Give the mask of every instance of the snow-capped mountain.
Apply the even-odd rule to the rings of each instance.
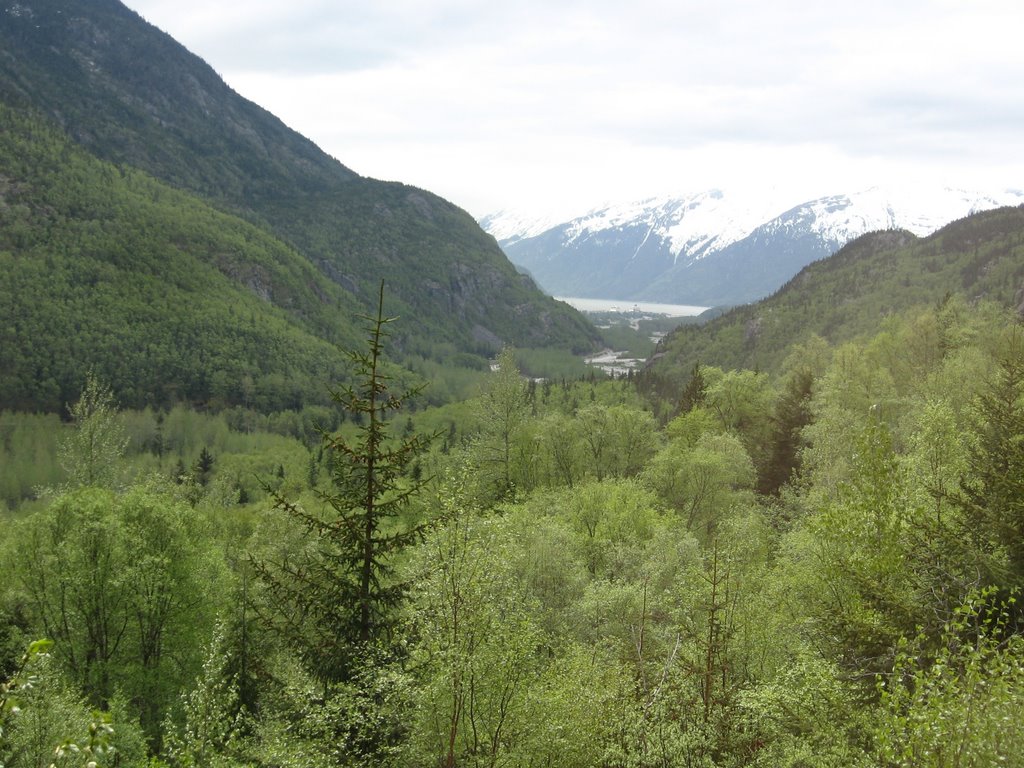
[[[483,229],[493,236],[501,243],[509,243],[536,236],[559,224],[557,217],[547,217],[525,216],[509,210],[502,210],[485,216],[478,222]]]
[[[841,194],[793,205],[772,198],[743,198],[716,190],[680,198],[651,199],[635,203],[606,206],[557,226],[543,221],[518,219],[508,214],[483,219],[480,224],[495,236],[511,260],[529,271],[544,289],[556,295],[657,301],[705,305],[746,303],[770,294],[810,262],[827,256],[869,230],[903,229],[922,237],[954,220],[981,210],[1024,203],[1024,191],[1010,190],[986,194],[946,188],[938,189],[878,187],[851,194]]]

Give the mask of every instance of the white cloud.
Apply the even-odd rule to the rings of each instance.
[[[373,3],[323,0],[251,0],[243,6],[194,0],[129,0],[130,5],[208,61],[242,94],[264,106],[358,172],[427,187],[480,215],[499,207],[581,210],[602,200],[721,186],[774,186],[824,193],[911,176],[961,185],[1024,186],[1024,54],[1016,38],[1024,24],[1024,7],[1014,0],[864,0],[858,3],[811,3],[795,0],[697,2],[523,0],[517,3],[485,3],[474,0],[382,0]]]

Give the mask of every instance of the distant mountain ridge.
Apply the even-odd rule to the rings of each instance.
[[[664,389],[665,396],[676,397],[696,364],[713,365],[727,369],[778,370],[791,346],[818,335],[835,345],[877,331],[886,318],[914,309],[940,305],[959,295],[961,302],[988,302],[1020,316],[1024,313],[1024,204],[981,212],[957,220],[923,238],[905,230],[871,232],[851,241],[832,256],[808,265],[771,296],[754,303],[736,307],[700,326],[682,326],[665,337],[647,366],[647,386]]]
[[[850,194],[838,194],[792,205],[768,198],[743,198],[717,190],[681,197],[661,198],[603,207],[577,218],[547,228],[509,213],[495,214],[481,219],[481,225],[494,235],[511,260],[531,273],[544,289],[556,295],[714,305],[747,303],[771,294],[807,264],[827,256],[866,232],[900,228],[922,237],[955,220],[973,213],[1024,202],[1024,192],[1015,189],[982,194],[953,188],[874,188]]]

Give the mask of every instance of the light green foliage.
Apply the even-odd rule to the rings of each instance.
[[[704,434],[715,434],[722,431],[719,423],[711,411],[703,407],[698,406],[676,417],[666,426],[665,433],[672,442],[686,448],[692,448]]]
[[[54,654],[71,679],[95,706],[107,706],[118,688],[127,694],[149,737],[158,743],[159,723],[167,706],[198,661],[194,639],[209,622],[214,599],[211,588],[224,577],[218,560],[204,539],[202,522],[192,510],[140,487],[121,496],[99,489],[84,489],[57,498],[47,509],[23,521],[13,537],[18,557],[14,572],[34,626],[54,641]]]
[[[33,497],[40,488],[56,488],[63,478],[63,471],[57,459],[58,443],[64,428],[56,414],[28,414],[5,411],[0,413],[0,501],[13,510],[24,500]]]
[[[952,528],[950,517],[957,513],[952,499],[958,491],[960,481],[969,471],[969,457],[974,437],[957,418],[954,406],[946,400],[929,400],[915,409],[906,452],[899,459],[908,483],[907,504],[937,529]]]
[[[115,747],[117,740],[108,714],[91,710],[64,677],[44,649],[48,647],[44,640],[32,644],[16,677],[4,684],[0,697],[0,765],[5,768],[103,768],[120,764],[127,765],[143,756],[130,748],[134,729],[125,722],[124,757]]]
[[[169,761],[180,768],[225,768],[238,764],[232,755],[239,753],[244,714],[237,692],[237,679],[229,675],[227,667],[229,661],[226,630],[223,624],[218,623],[206,648],[206,657],[200,674],[191,687],[182,692],[179,702],[181,722],[175,722],[169,716],[164,725],[165,740],[164,753]]]
[[[732,371],[722,372],[713,368],[704,368],[703,373],[708,384],[702,405],[715,416],[721,429],[731,431],[743,436],[756,436],[763,427],[772,397],[771,385],[766,374],[749,371]]]
[[[798,371],[806,371],[816,378],[823,376],[827,369],[833,354],[833,349],[826,340],[817,334],[812,334],[805,339],[794,343],[789,347],[781,365],[780,372],[782,379]]]
[[[908,513],[888,430],[884,424],[874,423],[854,439],[855,461],[850,480],[839,488],[838,500],[827,507],[809,523],[815,537],[813,557],[818,561],[819,586],[806,596],[812,615],[817,614],[820,638],[831,646],[850,670],[881,672],[891,664],[896,640],[905,632],[913,629],[913,578],[908,565],[908,544],[905,534]]]
[[[527,383],[520,374],[513,349],[506,347],[498,357],[497,367],[490,376],[478,401],[478,416],[480,427],[473,450],[480,474],[479,481],[487,494],[500,500],[513,493],[513,464],[514,444],[530,411]]]
[[[739,439],[730,434],[717,434],[705,432],[690,447],[683,439],[674,440],[651,459],[643,475],[644,482],[658,493],[668,506],[675,510],[687,530],[700,531],[705,538],[709,538],[720,521],[726,518],[737,508],[752,501],[751,492],[755,478],[753,464]],[[694,412],[680,418],[692,423]]]
[[[905,487],[903,501],[908,512],[904,534],[908,568],[912,569],[915,588],[914,604],[928,606],[927,610],[917,610],[921,630],[935,637],[945,622],[951,619],[961,600],[980,583],[979,565],[984,561],[972,536],[966,533],[967,521],[960,502],[961,482],[970,476],[970,457],[976,437],[957,416],[956,407],[944,400],[923,402],[906,419],[907,448],[898,458],[900,472]]]
[[[544,476],[546,485],[553,486],[561,485],[570,488],[574,487],[582,478],[586,471],[586,463],[584,446],[579,433],[581,425],[577,419],[557,412],[549,414],[539,421],[536,428],[536,441],[540,444],[546,470]]]
[[[562,768],[587,768],[602,764],[618,725],[626,715],[631,686],[626,670],[617,664],[604,648],[574,644],[564,650],[547,666],[528,692],[528,719],[516,756],[518,765],[556,765]]]
[[[33,669],[40,657],[45,656],[52,645],[51,641],[43,639],[32,642],[18,661],[10,676],[0,681],[0,768],[4,768],[11,752],[9,731],[13,719],[22,712],[23,698],[32,691],[39,680]]]
[[[634,575],[643,563],[642,551],[665,527],[665,519],[654,495],[634,480],[591,481],[577,488],[570,494],[560,494],[560,500],[564,508],[557,513],[575,535],[574,549],[591,574],[601,578],[615,579]]]
[[[578,413],[578,433],[583,445],[587,468],[598,481],[608,477],[632,477],[638,473],[657,446],[654,418],[650,414],[642,410],[623,405],[606,406],[594,403],[580,409]]]
[[[843,680],[839,669],[809,650],[802,650],[781,667],[774,676],[740,692],[738,696],[738,708],[750,761],[746,764],[760,768],[798,768],[811,765],[827,768],[867,767],[875,765],[865,750],[870,724],[870,712],[865,712],[854,690]]]
[[[1010,628],[1010,612],[1016,610],[1014,598],[1002,604],[993,590],[972,594],[945,627],[938,652],[932,657],[925,637],[901,643],[892,673],[886,677],[882,692],[882,718],[877,733],[879,755],[886,766],[912,766],[916,768],[966,768],[1016,764],[1024,753],[1024,728],[1020,715],[1024,700],[1024,639]]]
[[[120,463],[128,441],[111,390],[93,375],[88,374],[79,400],[69,410],[73,423],[73,431],[63,439],[59,447],[60,462],[67,474],[71,487],[114,487],[121,467]]]
[[[1013,726],[996,727],[1021,702],[1016,606],[963,609],[979,584],[994,584],[1003,597],[1014,587],[1014,510],[1019,506],[1020,380],[1014,335],[982,309],[949,303],[888,320],[877,334],[832,351],[818,338],[793,351],[784,380],[701,365],[689,408],[660,430],[621,382],[527,382],[511,364],[491,374],[491,423],[477,401],[402,415],[388,447],[431,426],[446,433],[444,445],[395,474],[394,499],[426,477],[432,498],[420,494],[379,530],[424,532],[397,551],[381,584],[412,588],[386,610],[388,623],[377,644],[349,643],[322,618],[360,606],[336,579],[339,552],[328,541],[336,507],[316,504],[331,495],[329,452],[309,451],[310,413],[296,410],[266,417],[241,408],[218,414],[139,412],[128,414],[127,477],[180,467],[192,479],[178,486],[168,479],[126,495],[84,488],[32,516],[29,504],[6,520],[3,537],[14,577],[3,596],[4,646],[54,625],[55,652],[77,696],[107,690],[115,722],[141,717],[161,759],[177,765],[435,765],[727,767],[945,765],[954,744],[963,764],[985,764],[1018,747]],[[160,627],[159,601],[142,601],[138,593],[199,595],[160,544],[184,535],[167,518],[127,498],[136,492],[184,515],[191,539],[222,547],[234,573],[213,566],[210,580],[229,601],[230,630],[200,672],[198,652],[211,638],[213,602],[193,616],[191,631],[164,631],[164,653],[189,666],[187,674],[145,665],[141,626]],[[316,535],[305,535],[294,518],[236,502],[252,470],[291,502]],[[243,549],[300,575],[293,588],[310,600],[279,600],[272,583],[251,579]],[[366,411],[348,421],[326,411],[334,435],[351,449],[375,426]],[[283,634],[259,631],[252,613],[277,609]],[[343,674],[329,680],[319,663],[344,646]],[[62,634],[61,594],[69,626],[96,629]],[[146,703],[153,697],[163,713],[156,729]],[[343,507],[356,511],[366,498],[349,492]],[[408,375],[385,366],[388,385]],[[28,576],[44,572],[47,590]]]
[[[527,727],[527,697],[541,666],[537,651],[542,639],[520,584],[515,579],[503,554],[506,528],[498,518],[486,518],[467,501],[463,482],[454,481],[439,502],[444,526],[432,535],[421,551],[423,575],[413,597],[414,619],[422,634],[417,666],[421,668],[421,691],[413,738],[414,749],[422,761],[443,766],[505,764],[516,751]]]
[[[895,399],[893,375],[888,369],[872,363],[865,351],[860,345],[849,343],[835,349],[831,364],[824,378],[818,401],[825,407],[844,410],[857,414],[866,414],[872,409],[881,409],[883,417],[891,416],[889,407]]]

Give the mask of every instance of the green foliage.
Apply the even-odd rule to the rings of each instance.
[[[501,556],[501,522],[487,519],[469,504],[457,480],[440,500],[440,512],[445,522],[422,549],[424,578],[420,579],[413,599],[416,621],[422,635],[418,650],[422,678],[419,715],[413,735],[414,748],[424,762],[445,766],[488,765],[506,761],[523,735],[527,696],[540,662],[535,652],[541,639],[521,590]]]
[[[803,431],[812,421],[813,417],[810,408],[813,384],[813,375],[810,370],[805,369],[794,372],[787,380],[784,391],[776,402],[768,440],[768,449],[758,472],[757,492],[767,495],[779,495],[782,487],[798,475],[801,463],[801,452],[804,442]]]
[[[80,398],[69,410],[73,423],[73,430],[59,445],[59,459],[67,474],[71,487],[114,487],[127,442],[112,393],[90,373]]]
[[[1011,630],[1009,623],[1015,597],[1002,604],[991,590],[972,594],[946,625],[938,652],[933,655],[924,637],[902,642],[891,674],[881,680],[883,718],[878,726],[878,752],[885,765],[930,768],[1013,764],[1024,752],[1024,733],[1019,714],[1024,701],[1024,638]]]
[[[839,670],[816,654],[805,651],[793,658],[772,678],[762,681],[739,694],[739,708],[750,756],[749,765],[761,768],[797,768],[809,765],[836,768],[874,765],[867,751],[871,712],[865,712],[854,690],[843,679]]]
[[[48,765],[54,768],[113,766],[125,761],[140,761],[144,755],[136,748],[141,740],[137,731],[128,720],[123,722],[123,735],[115,736],[109,713],[90,711],[53,663],[47,652],[49,641],[37,641],[31,644],[16,675],[4,684],[0,693],[0,766],[11,768]]]
[[[530,407],[527,384],[521,376],[516,363],[514,350],[507,347],[499,355],[496,369],[489,378],[477,403],[480,428],[472,451],[481,473],[480,482],[488,494],[500,499],[512,494],[514,489],[512,477],[513,445],[527,417]]]
[[[214,598],[211,588],[221,577],[217,561],[203,538],[201,521],[190,508],[169,501],[151,490],[135,488],[120,496],[101,489],[84,489],[56,498],[46,509],[26,519],[17,527],[13,541],[17,556],[12,571],[36,631],[54,640],[53,652],[70,678],[95,706],[108,707],[118,689],[125,693],[153,744],[159,744],[159,724],[168,705],[197,662],[193,641],[207,623]]]
[[[644,472],[643,479],[677,514],[687,531],[701,531],[709,541],[717,525],[737,508],[751,502],[750,492],[754,482],[753,465],[741,442],[733,434],[705,432],[690,443],[679,440],[673,441],[652,458]],[[692,421],[695,411],[683,419]]]
[[[23,500],[34,497],[38,489],[58,487],[63,480],[64,475],[57,458],[59,439],[64,428],[56,414],[28,414],[0,411],[0,510],[3,504],[14,510]]]
[[[134,171],[98,162],[40,121],[0,105],[6,129],[0,139],[0,174],[7,180],[0,209],[0,264],[7,279],[0,295],[0,317],[8,318],[0,329],[6,359],[0,374],[0,403],[5,407],[57,411],[80,394],[87,369],[107,383],[119,401],[128,406],[167,405],[182,400],[219,405],[241,404],[267,411],[324,399],[317,383],[340,371],[340,356],[331,343],[352,339],[352,330],[338,322],[338,309],[355,306],[351,298],[269,234]]]
[[[873,335],[832,346],[817,336],[789,350],[778,375],[700,365],[663,406],[663,416],[686,404],[662,429],[626,381],[528,381],[507,353],[472,402],[398,410],[412,375],[381,360],[387,318],[370,317],[368,352],[354,357],[355,374],[337,391],[338,404],[262,414],[244,406],[207,414],[181,407],[123,412],[122,483],[146,484],[122,493],[85,487],[55,499],[25,503],[0,518],[4,555],[0,631],[8,676],[25,637],[51,635],[55,670],[67,680],[37,743],[78,738],[94,719],[84,705],[108,704],[130,764],[143,752],[139,719],[157,759],[176,765],[405,766],[410,765],[829,766],[1012,764],[1019,750],[1020,665],[1016,510],[1021,396],[1019,327],[989,304],[971,306],[953,298],[884,321]],[[12,461],[27,450],[55,467],[56,442],[29,436],[34,427],[73,430],[35,417],[7,415],[0,423]],[[370,641],[363,641],[359,523],[366,521],[367,499],[379,517]],[[162,664],[145,662],[145,627],[162,627]],[[440,430],[446,439],[427,453],[403,449],[418,435]],[[268,507],[266,496],[287,501],[290,516]],[[256,579],[247,552],[274,578]],[[56,734],[59,718],[75,724],[70,735]],[[272,633],[254,615],[274,618]]]
[[[180,334],[149,334],[150,357],[138,356],[183,388],[161,394],[172,400],[241,402],[235,385],[245,378],[268,377],[265,410],[285,408],[294,380],[268,378],[307,369],[300,385],[338,378],[330,341],[348,345],[352,337],[336,320],[372,306],[378,281],[386,274],[392,282],[398,311],[419,321],[406,331],[403,347],[424,356],[434,344],[453,343],[461,354],[488,355],[504,343],[587,351],[597,343],[597,334],[576,311],[541,294],[532,281],[520,275],[467,213],[423,190],[359,177],[262,109],[234,93],[211,68],[160,31],[118,6],[57,1],[36,5],[30,14],[5,13],[0,23],[0,47],[11,54],[0,73],[0,98],[9,106],[59,121],[60,130],[105,164],[105,174],[139,176],[133,168],[161,181],[160,197],[190,202],[177,208],[175,232],[162,231],[168,217],[155,216],[140,236],[103,242],[103,229],[119,227],[115,216],[90,216],[84,233],[89,255],[109,245],[136,258],[169,242],[211,257],[231,279],[198,291],[204,302],[179,302],[189,292],[119,290],[121,280],[98,293],[117,311],[107,292],[132,300],[139,312],[124,315],[145,326],[154,313],[189,304],[206,323],[179,316]],[[105,214],[120,200],[88,172],[70,175],[67,196],[54,201],[57,217],[76,218],[93,207],[73,195],[81,186],[99,187]],[[195,366],[173,366],[175,347],[198,347],[212,334],[241,354],[220,359],[196,351],[185,356],[211,373],[224,372],[217,381],[199,376]],[[92,359],[123,402],[134,407],[141,392],[158,392],[159,377],[147,378],[139,393],[127,393],[110,360]],[[15,240],[49,235],[17,199],[8,231]],[[217,277],[186,262],[166,283]],[[201,225],[211,211],[197,211],[199,198],[232,215],[220,217],[220,228]],[[3,174],[15,187],[34,182],[33,173],[8,173]],[[280,327],[282,313],[316,338]],[[260,355],[265,348],[246,335],[278,342],[274,354]],[[278,328],[245,319],[277,314]],[[29,138],[46,141],[48,131],[37,121]],[[26,151],[24,167],[50,170]],[[57,160],[74,160],[76,153],[65,146]],[[238,319],[221,313],[224,303],[237,308]],[[267,313],[262,305],[268,301],[283,312]],[[59,238],[58,245],[78,245],[73,238]],[[112,321],[103,332],[116,332],[121,325]],[[38,382],[49,387],[52,368]],[[314,368],[318,350],[324,367]],[[137,346],[123,342],[121,352]]]
[[[171,764],[183,768],[235,765],[230,754],[238,752],[244,716],[237,689],[237,680],[229,676],[226,668],[228,659],[227,634],[223,625],[218,624],[208,645],[201,673],[190,690],[183,691],[180,697],[182,720],[180,725],[169,719],[165,724],[165,753]]]
[[[357,256],[371,230],[330,232],[330,249],[317,237],[292,229],[300,218],[310,229],[323,226],[306,216],[310,205],[305,196],[301,211],[289,211],[274,234],[126,167],[113,167],[87,154],[39,118],[0,105],[6,129],[0,141],[0,174],[6,179],[0,207],[0,264],[7,279],[0,297],[0,334],[7,357],[0,373],[0,407],[57,411],[79,394],[88,369],[108,383],[119,402],[131,407],[170,406],[182,400],[218,408],[239,406],[267,413],[327,401],[321,381],[340,380],[344,365],[336,345],[351,347],[357,332],[344,320],[367,303],[382,267],[376,244],[363,257]],[[419,255],[410,281],[402,270],[386,269],[399,294],[398,311],[417,317],[400,341],[401,352],[447,380],[447,394],[439,387],[435,397],[453,399],[471,371],[506,340],[544,348],[529,352],[530,367],[546,375],[585,370],[575,355],[591,349],[597,333],[572,309],[547,299],[519,279],[493,242],[488,246],[470,230],[478,228],[467,215],[435,200],[439,227],[414,217],[399,226],[380,221],[388,237],[399,237]],[[420,289],[428,261],[437,273],[451,272],[461,295],[450,300],[461,305],[453,318],[443,295]],[[379,192],[397,208],[416,211],[416,194],[403,188],[368,181],[370,198]],[[352,190],[345,186],[344,204],[330,215],[333,223],[347,225],[352,215],[374,218],[379,207],[348,198]],[[475,282],[474,273],[486,272],[493,281],[486,289]],[[429,230],[425,242],[412,243],[421,223]],[[333,253],[349,253],[350,264],[333,264]],[[295,250],[296,241],[308,245],[308,251]],[[352,271],[365,273],[356,286]],[[469,263],[445,261],[460,255]]]
[[[572,354],[570,350],[560,349],[530,348],[522,348],[516,347],[515,352],[516,362],[522,371],[523,375],[533,378],[556,380],[564,379],[571,380],[580,379],[587,375],[593,375],[593,368],[587,366],[577,354]]]
[[[978,438],[969,458],[971,477],[963,486],[964,494],[960,501],[965,513],[977,551],[985,553],[987,569],[997,571],[988,576],[1002,582],[1008,579],[998,573],[1002,558],[1006,559],[1011,583],[1019,587],[1024,585],[1024,331],[1017,325],[1008,330],[1003,348],[999,351],[996,374],[977,398],[977,426]]]

